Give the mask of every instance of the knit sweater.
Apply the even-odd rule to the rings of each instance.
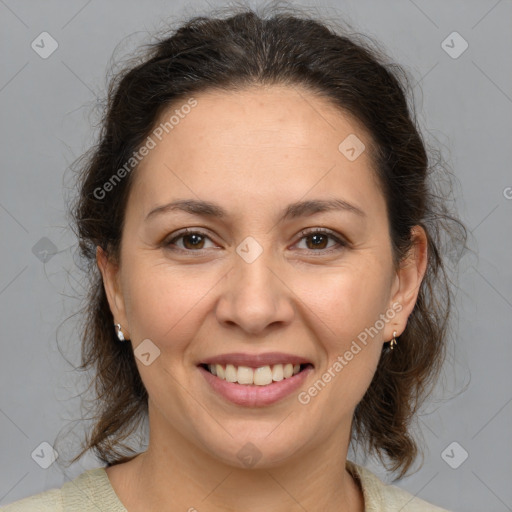
[[[0,508],[0,512],[98,512],[128,512],[113,489],[105,469],[101,467],[85,471],[71,482],[67,482],[59,489],[52,489],[20,500]],[[438,507],[416,497],[401,488],[391,485],[387,485],[369,470],[348,460],[346,466],[353,477],[360,483],[363,493],[365,505],[365,512],[449,512],[444,509]]]

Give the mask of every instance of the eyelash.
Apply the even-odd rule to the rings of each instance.
[[[342,250],[348,245],[344,240],[337,236],[332,231],[322,228],[310,228],[300,232],[300,237],[299,242],[308,236],[316,234],[322,234],[327,236],[337,243],[337,247],[333,247],[326,249],[314,250],[310,249],[305,251],[312,253],[320,253],[323,255]],[[186,228],[171,239],[163,244],[168,249],[176,252],[189,253],[197,253],[201,256],[206,249],[192,250],[188,249],[184,249],[177,247],[172,247],[175,241],[188,235],[196,234],[211,240],[211,238],[204,232]]]

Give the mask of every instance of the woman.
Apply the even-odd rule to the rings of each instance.
[[[96,422],[78,459],[91,448],[106,466],[85,472],[63,486],[7,506],[6,511],[38,510],[219,511],[442,511],[396,486],[386,485],[367,469],[346,459],[351,442],[378,456],[400,478],[410,469],[419,451],[409,429],[414,414],[433,383],[443,360],[450,306],[450,292],[439,244],[442,229],[452,236],[447,220],[463,230],[461,222],[447,214],[440,196],[433,192],[428,155],[408,106],[401,68],[386,65],[384,56],[369,44],[327,28],[323,23],[290,11],[261,17],[249,9],[224,18],[195,18],[150,48],[143,60],[113,80],[99,144],[82,167],[79,195],[73,210],[81,251],[91,262],[91,286],[83,338],[83,367],[96,369]],[[139,454],[122,443],[146,417],[149,422],[149,445]]]

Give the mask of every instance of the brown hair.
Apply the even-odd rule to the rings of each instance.
[[[375,172],[386,200],[395,269],[412,246],[411,228],[418,224],[425,229],[428,239],[428,265],[414,309],[394,351],[385,345],[371,385],[355,410],[352,442],[377,455],[390,470],[405,474],[417,456],[417,445],[411,433],[411,420],[431,390],[444,360],[451,306],[451,289],[443,249],[466,243],[466,228],[449,210],[439,184],[450,174],[435,151],[433,160],[428,155],[413,112],[412,91],[407,74],[400,65],[392,64],[376,43],[366,36],[335,27],[295,8],[273,4],[267,16],[268,5],[259,13],[245,6],[239,10],[231,5],[226,16],[195,16],[144,49],[144,53],[111,80],[98,143],[79,160],[78,196],[70,211],[81,254],[88,262],[89,291],[85,301],[82,336],[82,370],[94,369],[95,399],[92,404],[94,424],[74,462],[90,449],[106,464],[113,465],[133,458],[135,451],[123,443],[147,417],[147,392],[141,380],[130,344],[118,341],[100,273],[96,266],[96,247],[101,246],[113,261],[118,261],[125,208],[136,167],[101,199],[97,191],[123,166],[145,141],[163,112],[178,101],[205,90],[235,91],[253,85],[281,85],[300,86],[320,96],[361,123],[371,136],[371,154]]]

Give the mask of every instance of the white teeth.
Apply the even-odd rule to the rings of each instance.
[[[273,366],[272,375],[272,380],[275,381],[279,381],[283,380],[284,377],[283,372],[283,365],[281,364],[277,364]]]
[[[278,364],[271,366],[268,365],[254,369],[246,366],[235,366],[229,363],[225,366],[218,364],[208,365],[208,370],[219,378],[233,383],[236,382],[245,385],[255,385],[264,386],[288,378],[300,372],[300,364],[294,364],[288,363],[286,364]]]
[[[222,365],[217,364],[215,365],[211,365],[214,366],[216,370],[216,374],[219,378],[224,379],[225,379],[225,370]]]
[[[266,366],[255,369],[252,373],[254,377],[253,379],[253,383],[261,386],[271,384],[273,379],[272,372],[270,366]]]
[[[239,384],[253,384],[254,376],[254,372],[251,368],[243,366],[238,366],[237,380]]]
[[[237,370],[233,365],[229,364],[227,366],[226,364],[225,375],[225,380],[229,382],[236,382],[237,380]]]

